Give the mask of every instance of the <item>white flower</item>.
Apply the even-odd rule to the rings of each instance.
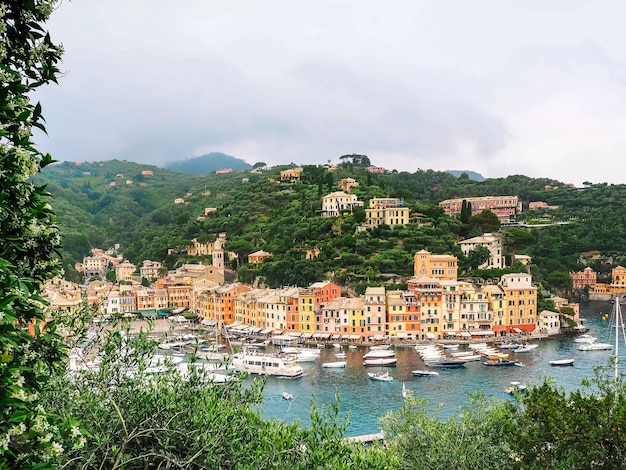
[[[53,436],[53,434],[52,433],[48,433],[43,437],[41,439],[42,442],[50,442]]]
[[[85,437],[81,436],[76,442],[74,445],[74,448],[81,448],[85,446],[86,441]]]
[[[64,449],[63,449],[62,445],[56,442],[53,442],[51,446],[51,449],[54,454],[60,454],[62,453]]]
[[[18,375],[16,381],[16,385],[21,388],[22,387],[23,387],[25,380],[23,376],[22,375]]]
[[[71,437],[76,437],[81,436],[81,434],[80,430],[78,426],[73,426],[71,429]]]

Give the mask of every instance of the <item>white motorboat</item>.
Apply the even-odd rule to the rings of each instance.
[[[414,370],[412,371],[412,375],[417,376],[438,376],[439,374],[438,372],[434,371],[433,371],[422,369],[418,370]]]
[[[584,343],[580,345],[577,349],[583,351],[588,351],[605,350],[612,349],[613,345],[609,343],[599,343],[593,342],[591,343]]]
[[[372,358],[379,358],[394,357],[396,353],[392,350],[371,350],[365,354],[364,357],[365,359]]]
[[[391,367],[396,366],[397,358],[395,356],[391,357],[365,358],[363,365],[370,367],[373,366],[387,366]]]
[[[334,362],[330,362],[322,363],[322,367],[325,368],[345,368],[348,362],[344,361],[332,361]]]
[[[597,341],[597,337],[594,336],[590,334],[583,334],[573,339],[575,340],[572,340],[577,343],[589,343]]]
[[[241,352],[231,356],[231,363],[237,371],[255,374],[272,376],[295,379],[303,376],[303,368],[297,362],[296,357],[282,353],[280,354],[263,354],[245,349]]]
[[[573,365],[575,361],[574,359],[558,359],[560,360],[555,360],[549,361],[550,366],[573,366]]]
[[[515,353],[524,353],[529,352],[535,349],[540,345],[536,344],[525,344],[512,350]]]
[[[282,395],[283,399],[287,400],[291,400],[293,399],[293,395],[292,394],[287,392],[283,392]]]
[[[522,393],[526,391],[527,387],[527,386],[518,381],[511,381],[509,386],[504,389],[504,392],[509,394]]]
[[[393,381],[393,377],[387,372],[380,372],[378,373],[368,373],[368,377],[372,380],[377,381],[389,382]]]
[[[339,352],[341,353],[337,353],[336,352],[335,357],[340,358],[344,358],[346,357],[346,353],[344,352]]]

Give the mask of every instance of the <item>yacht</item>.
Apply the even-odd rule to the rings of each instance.
[[[295,379],[303,376],[303,367],[299,365],[295,356],[282,353],[280,354],[262,354],[255,351],[250,351],[245,349],[241,352],[231,356],[231,363],[237,371],[255,374],[273,376],[277,377]]]

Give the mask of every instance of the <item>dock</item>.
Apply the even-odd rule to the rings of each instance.
[[[378,433],[361,435],[346,437],[345,440],[351,442],[361,443],[367,445],[371,445],[376,442],[380,443],[384,443],[384,432]]]

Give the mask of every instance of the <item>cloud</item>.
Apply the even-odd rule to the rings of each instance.
[[[305,4],[278,0],[214,4],[196,0],[175,4],[163,0],[126,2],[111,0],[103,2],[63,2],[55,12],[50,26],[55,40],[64,42],[66,77],[40,93],[50,137],[36,137],[40,147],[62,160],[97,160],[123,158],[157,165],[209,151],[221,151],[255,163],[322,163],[352,152],[367,154],[375,164],[400,170],[468,168],[492,177],[521,173],[579,183],[585,180],[622,182],[624,144],[626,56],[622,47],[626,34],[620,22],[626,7],[620,3],[596,4],[576,0],[547,2],[434,2],[397,0],[387,5],[378,2],[324,1]],[[612,171],[597,162],[611,163]]]

